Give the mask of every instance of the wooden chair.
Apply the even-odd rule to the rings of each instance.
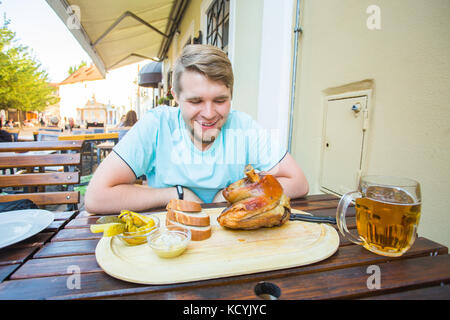
[[[6,174],[0,175],[0,188],[14,187],[12,188],[23,187],[24,193],[6,194],[0,194],[0,202],[5,202],[23,199],[28,199],[34,202],[37,206],[42,207],[48,205],[61,205],[66,204],[69,210],[77,210],[80,199],[80,194],[73,189],[75,184],[78,184],[80,180],[81,162],[80,152],[84,141],[37,141],[33,142],[16,142],[0,143],[0,169],[5,169],[18,168],[25,173],[16,174]],[[63,166],[64,172],[46,172],[45,168],[56,166]],[[46,192],[46,186],[62,186],[62,191],[56,191]]]
[[[20,130],[19,128],[4,128],[2,129],[10,133],[12,137],[13,142],[14,141],[18,141],[18,138]]]
[[[39,131],[37,135],[37,141],[56,141],[61,134],[61,132],[51,131]]]
[[[111,152],[116,143],[113,141],[107,141],[96,145],[97,151],[97,165],[99,165],[102,159],[103,158],[110,152]],[[114,128],[108,129],[108,133],[111,133],[116,132],[119,134],[118,139],[119,142],[127,133],[131,128],[132,127],[120,127],[118,128]]]

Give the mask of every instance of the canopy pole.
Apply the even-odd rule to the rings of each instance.
[[[300,24],[300,0],[297,0],[296,9],[296,21],[294,31],[295,36],[294,41],[294,46],[292,79],[291,80],[291,100],[289,120],[289,125],[288,148],[288,152],[291,153],[292,142],[293,120],[294,115],[295,93],[296,85],[297,63],[298,47],[299,35],[302,31]]]
[[[174,35],[178,28],[180,22],[188,5],[190,0],[180,0],[180,2],[177,1],[174,5],[174,9],[177,7],[178,10],[175,13],[175,18],[172,18],[172,12],[170,16],[171,18],[170,20],[172,21],[169,30],[169,37],[164,40],[161,44],[161,45],[158,56],[161,61],[164,60]]]

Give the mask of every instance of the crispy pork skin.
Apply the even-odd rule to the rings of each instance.
[[[283,192],[282,187],[276,178],[271,175],[256,174],[249,164],[245,170],[246,177],[229,185],[223,192],[224,197],[231,204],[221,214],[217,220],[221,226],[236,229],[255,229],[263,227],[270,227],[282,225],[289,219],[290,213],[290,200]]]

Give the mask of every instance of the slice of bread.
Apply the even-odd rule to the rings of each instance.
[[[167,205],[166,208],[168,211],[169,209],[187,212],[200,212],[202,209],[201,204],[197,202],[185,200],[175,199],[171,199]]]
[[[181,223],[190,226],[209,226],[210,224],[210,219],[209,215],[203,212],[187,212],[171,209],[167,209],[167,218],[173,221]]]
[[[183,223],[176,222],[168,218],[168,215],[166,218],[166,225],[174,225],[178,226],[183,227],[190,230],[191,232],[191,240],[195,241],[199,241],[204,240],[210,237],[211,235],[211,227],[210,225],[206,226],[190,226],[182,224]]]

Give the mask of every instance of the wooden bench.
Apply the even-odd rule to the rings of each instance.
[[[80,179],[81,165],[81,157],[80,152],[84,141],[78,141],[44,141],[0,143],[0,169],[4,170],[13,168],[20,169],[26,173],[16,174],[6,174],[0,175],[0,188],[15,187],[24,187],[24,193],[8,194],[4,194],[0,195],[0,202],[5,202],[23,199],[29,199],[39,206],[68,204],[68,210],[76,210],[80,201],[80,195],[78,191],[74,191],[74,185],[79,183]],[[63,191],[45,192],[46,186],[58,186],[62,186]],[[62,167],[64,168],[63,172],[48,172],[44,169],[51,167]]]

